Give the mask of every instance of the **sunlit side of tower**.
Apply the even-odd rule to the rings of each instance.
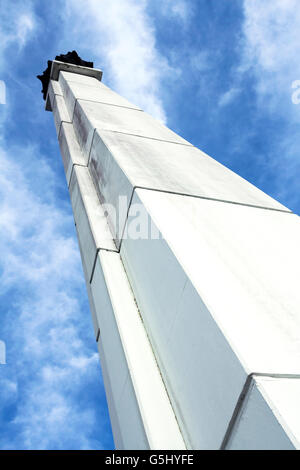
[[[45,83],[46,108],[53,114],[72,205],[114,437],[118,449],[300,449],[300,243],[300,223],[297,215],[198,149],[102,83],[102,72],[94,68],[55,60],[49,64],[49,75]]]

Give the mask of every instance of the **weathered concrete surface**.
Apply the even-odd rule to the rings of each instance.
[[[72,172],[74,165],[86,166],[87,162],[82,153],[76,138],[73,127],[71,123],[63,122],[60,128],[59,141],[60,150],[62,158],[68,186],[69,186]]]
[[[101,250],[98,255],[91,287],[96,313],[100,327],[100,340],[104,353],[104,375],[108,376],[109,382],[107,387],[112,395],[110,399],[113,407],[112,420],[117,420],[116,427],[121,433],[122,442],[116,442],[117,448],[134,449],[185,449],[185,445],[183,440],[172,408],[158,368],[146,333],[132,294],[131,288],[118,253],[106,252]],[[113,430],[116,422],[112,421]]]
[[[70,186],[69,188],[75,223],[77,228],[79,244],[81,248],[83,258],[83,262],[89,279],[91,278],[97,252],[100,249],[112,251],[116,251],[116,247],[113,240],[110,230],[108,226],[105,214],[99,202],[89,171],[87,167],[75,165],[73,169]]]
[[[84,153],[89,154],[93,135],[95,129],[103,130],[107,130],[146,137],[154,139],[169,141],[189,145],[190,144],[147,114],[142,111],[133,109],[86,101],[82,100],[78,100],[75,107],[73,119],[74,129],[81,147]]]
[[[46,100],[50,79],[58,80],[60,70],[69,70],[74,72],[74,74],[80,73],[83,75],[85,74],[97,76],[100,81],[102,77],[102,72],[99,70],[93,70],[93,62],[83,60],[74,49],[72,52],[70,51],[66,54],[56,55],[54,63],[50,60],[48,60],[46,68],[41,75],[37,75],[36,79],[37,78],[41,81],[42,85],[42,91],[44,100]],[[71,64],[76,66],[80,66],[79,68],[75,67],[72,68]],[[46,110],[52,110],[46,106]]]
[[[83,76],[92,77],[100,81],[101,81],[102,77],[102,71],[98,69],[71,64],[54,60],[52,63],[51,71],[50,75],[50,79],[54,80],[58,80],[60,72],[63,71],[71,73],[74,75],[78,75],[81,77]]]
[[[111,90],[102,83],[94,79],[93,79],[88,83],[81,83],[72,81],[73,75],[67,72],[60,72],[59,83],[63,92],[65,100],[70,116],[73,116],[76,100],[84,100],[106,104],[131,108],[134,109],[140,109],[127,100]]]
[[[300,377],[266,377],[254,376],[250,385],[243,403],[238,415],[229,440],[225,448],[232,450],[291,450],[300,449],[300,409],[299,405],[300,395]]]
[[[130,223],[136,224],[137,213],[129,216],[120,252],[144,322],[155,352],[175,410],[187,442],[194,448],[216,448],[220,446],[247,376],[252,373],[300,374],[300,355],[299,340],[300,318],[299,314],[300,292],[297,286],[300,275],[300,221],[297,215],[147,190],[136,189],[131,208],[144,207],[152,224],[158,229],[163,239],[132,239]]]
[[[135,188],[146,188],[204,198],[287,211],[288,209],[236,174],[193,146],[184,146],[173,143],[158,141],[110,131],[101,131],[97,129],[94,134],[89,161],[89,166],[94,182],[103,201],[112,205],[117,208],[117,213],[119,217],[119,195],[127,196],[128,206]],[[122,226],[118,231],[111,220],[113,229],[122,234]]]
[[[300,408],[298,397],[300,351],[298,334],[300,324],[298,280],[300,276],[299,217],[252,185],[212,159],[167,128],[117,95],[91,76],[61,71],[58,82],[50,81],[47,104],[53,111],[71,198],[96,337],[98,344],[115,441],[118,448],[189,448],[204,449],[233,448],[299,448],[299,430],[294,417]],[[116,219],[106,214],[108,205],[115,209]],[[265,378],[274,375],[274,383]],[[120,210],[120,196],[125,202]],[[246,389],[246,401],[241,399]]]
[[[61,88],[58,82],[53,80],[50,80],[49,82],[47,94],[46,99],[46,103],[45,108],[47,111],[51,111],[53,110],[55,95],[58,95],[63,96],[63,93]]]
[[[80,244],[79,243],[79,248],[80,252],[84,275],[88,297],[91,314],[93,327],[94,330],[95,340],[98,341],[100,333],[100,329],[96,313],[96,311],[95,307],[91,290],[90,281],[90,279],[89,275],[86,270],[83,254]],[[78,231],[76,230],[77,234],[77,238],[79,238],[78,235]]]
[[[55,94],[54,96],[53,105],[53,113],[57,136],[59,137],[60,131],[61,126],[63,122],[71,123],[72,122],[66,107],[65,102],[63,96]]]

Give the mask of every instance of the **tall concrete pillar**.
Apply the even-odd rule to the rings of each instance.
[[[80,249],[116,447],[122,449],[300,449],[300,221],[297,215],[201,151],[103,84],[101,70],[52,61],[45,108],[53,113],[74,215]]]

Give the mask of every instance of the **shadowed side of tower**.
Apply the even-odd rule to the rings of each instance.
[[[102,83],[102,72],[79,58],[75,51],[50,62],[42,78],[46,109],[53,113],[71,200],[102,369],[115,443],[118,449],[192,449],[245,448],[287,449],[300,447],[300,403],[300,348],[299,344],[300,300],[298,281],[300,277],[299,218],[285,207],[198,149]]]

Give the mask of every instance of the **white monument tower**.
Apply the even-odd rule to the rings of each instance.
[[[42,78],[47,109],[53,113],[71,200],[102,369],[116,449],[300,449],[300,219],[288,209],[198,149],[101,83],[102,72],[82,60],[74,52],[50,62]]]

